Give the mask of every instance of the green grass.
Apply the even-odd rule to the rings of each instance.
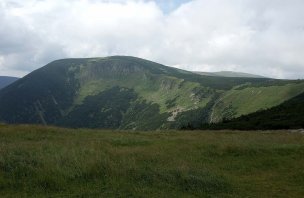
[[[214,122],[220,121],[224,118],[229,119],[243,115],[255,112],[262,109],[267,109],[278,105],[298,95],[303,92],[304,87],[304,83],[294,83],[292,84],[288,84],[281,86],[255,87],[249,87],[242,89],[233,89],[224,93],[222,97],[218,100],[217,104],[213,109],[213,117],[210,119]]]
[[[164,113],[177,108],[181,108],[185,110],[189,110],[194,108],[202,107],[206,106],[212,95],[210,94],[206,96],[202,97],[193,97],[195,96],[193,92],[194,89],[200,89],[201,92],[207,92],[211,90],[211,89],[205,87],[201,87],[199,83],[189,82],[183,82],[183,80],[174,77],[166,76],[162,75],[154,76],[147,75],[143,73],[142,75],[134,75],[130,77],[132,80],[128,78],[105,79],[90,81],[82,85],[75,99],[74,105],[71,109],[76,105],[82,104],[82,103],[87,96],[97,95],[107,89],[115,86],[126,87],[135,90],[138,94],[142,100],[145,100],[149,102],[158,104],[160,107],[160,113]],[[166,102],[175,99],[175,102],[170,109],[167,107]]]
[[[304,197],[304,135],[300,133],[280,132],[239,132],[227,131],[217,132],[203,131],[191,132],[187,131],[141,132],[125,132],[78,129],[78,130],[25,125],[21,126],[13,126],[1,125],[0,130],[0,191],[1,197]]]

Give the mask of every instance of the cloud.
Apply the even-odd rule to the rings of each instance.
[[[229,1],[215,0],[199,0],[189,1],[183,0],[171,1],[160,1],[138,0],[72,0],[68,1],[56,0],[5,0],[0,3],[0,75],[23,75],[56,59],[68,57],[90,57],[116,55],[130,55],[145,58],[169,65],[190,70],[210,71],[231,70],[259,74],[279,78],[303,78],[304,70],[304,22],[303,1],[299,0],[284,1],[280,0],[233,0]]]

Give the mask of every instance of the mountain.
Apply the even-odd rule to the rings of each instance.
[[[211,72],[201,72],[195,71],[197,72],[193,72],[195,73],[208,76],[213,76],[230,77],[235,77],[252,78],[268,78],[263,76],[252,74],[240,72],[227,71]]]
[[[0,89],[1,89],[11,84],[20,78],[14,77],[4,76],[0,76]]]
[[[246,115],[230,120],[227,120],[222,123],[207,125],[203,126],[203,128],[216,129],[228,129],[251,130],[255,130],[278,129],[297,129],[304,128],[304,93],[303,93],[277,106]]]
[[[199,127],[204,123],[217,122],[238,117],[255,112],[259,110],[273,107],[281,104],[285,101],[303,92],[304,88],[304,81],[277,80],[264,78],[239,78],[212,76],[205,76],[167,66],[139,58],[123,56],[114,56],[102,58],[70,59],[56,60],[33,72],[0,91],[0,121],[8,123],[28,123],[54,125],[72,127],[127,129],[135,129],[148,130],[191,127]]]

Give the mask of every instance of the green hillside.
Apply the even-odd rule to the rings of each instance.
[[[297,197],[302,198],[304,193],[304,134],[285,131],[249,132],[244,131],[238,132],[225,131],[217,132],[207,131],[183,132],[179,131],[137,132],[104,130],[70,129],[25,125],[0,125],[0,197],[156,197],[160,198],[175,197],[229,197],[233,198],[256,197],[264,198],[273,197]]]
[[[28,75],[0,91],[0,121],[7,123],[28,123],[52,125],[71,127],[100,128],[150,130],[155,129],[182,128],[189,125],[196,127],[200,126],[204,123],[219,121],[225,118],[231,118],[235,117],[278,105],[292,97],[303,92],[304,88],[303,81],[276,80],[263,78],[238,78],[211,76],[204,76],[190,72],[169,67],[153,62],[133,57],[121,56],[112,56],[114,57],[78,59],[66,59],[54,61]],[[253,98],[252,92],[257,93]],[[255,103],[249,102],[254,98]]]
[[[304,91],[304,82],[300,81],[294,84],[294,83],[282,85],[275,85],[264,87],[243,87],[233,89],[226,92],[219,98],[213,108],[213,113],[211,117],[211,122],[219,122],[224,119],[228,120],[242,115],[246,115],[257,111],[257,109],[267,109],[278,105],[296,96],[300,93]]]
[[[206,125],[202,128],[219,129],[231,129],[254,130],[277,129],[295,129],[304,128],[304,93],[303,93],[277,106],[250,114],[241,116],[241,117],[233,119],[229,121],[227,120],[222,123],[210,125]]]

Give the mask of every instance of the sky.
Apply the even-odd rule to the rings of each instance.
[[[296,79],[304,77],[304,0],[298,0],[154,0],[25,0],[0,0],[0,76],[4,75],[21,77],[38,68],[54,60],[63,58],[100,57],[115,55],[126,55],[140,57],[178,68],[194,71],[234,71],[251,73],[276,78]]]

